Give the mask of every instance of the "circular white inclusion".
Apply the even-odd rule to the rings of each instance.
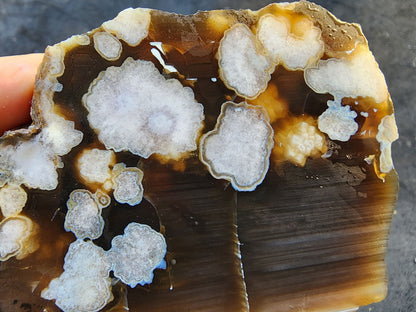
[[[91,127],[97,132],[99,140],[109,149],[113,149],[117,152],[122,151],[129,151],[134,154],[147,158],[153,153],[157,153],[175,158],[186,152],[192,151],[197,148],[196,142],[204,117],[202,104],[196,102],[192,89],[185,87],[176,79],[166,79],[161,75],[152,62],[129,58],[119,67],[109,67],[94,80],[90,87],[89,92],[83,97],[83,103],[89,112],[88,119]]]

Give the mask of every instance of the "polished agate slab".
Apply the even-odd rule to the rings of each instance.
[[[272,4],[258,11],[232,10],[201,12],[187,16],[147,9],[128,9],[98,28],[47,48],[37,77],[32,108],[33,123],[29,128],[7,132],[0,139],[0,205],[2,216],[0,227],[0,311],[10,311],[28,307],[35,311],[347,311],[384,299],[387,291],[385,256],[392,216],[397,196],[398,181],[391,157],[391,144],[398,136],[393,107],[384,78],[369,48],[359,25],[342,22],[318,5],[303,1],[294,3]]]

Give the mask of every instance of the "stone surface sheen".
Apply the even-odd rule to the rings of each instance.
[[[393,106],[384,78],[358,25],[341,22],[323,8],[305,1],[286,4],[272,4],[258,11],[206,11],[187,16],[146,9],[128,9],[98,28],[47,48],[38,75],[33,101],[31,128],[6,133],[0,140],[0,240],[1,266],[0,311],[16,311],[13,302],[27,302],[36,311],[98,311],[348,311],[384,299],[387,289],[386,270],[384,261],[392,215],[397,197],[398,181],[391,157],[391,143],[398,138]],[[87,268],[92,260],[77,253],[77,245],[94,253],[103,265],[96,277]],[[147,232],[141,239],[129,239],[134,228]],[[75,197],[78,193],[87,196],[87,204]],[[81,279],[71,272],[85,272]],[[92,207],[92,214],[82,208]]]

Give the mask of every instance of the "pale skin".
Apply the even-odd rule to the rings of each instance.
[[[6,131],[29,123],[31,122],[30,113],[31,102],[37,70],[43,58],[43,54],[32,54],[0,57],[0,137]]]

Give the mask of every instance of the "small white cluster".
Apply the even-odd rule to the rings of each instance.
[[[304,166],[307,158],[312,155],[321,153],[324,148],[325,144],[325,139],[321,133],[317,130],[315,126],[311,125],[307,121],[302,121],[297,123],[291,128],[289,132],[284,134],[288,137],[286,146],[284,146],[285,154],[285,158],[300,166]]]
[[[224,82],[229,88],[233,89],[240,95],[247,98],[254,98],[262,91],[266,88],[267,84],[270,79],[270,75],[274,68],[273,64],[267,55],[263,52],[257,39],[248,27],[244,24],[237,24],[226,31],[220,43],[219,50],[219,60],[220,74]]]
[[[143,195],[143,187],[142,185],[143,173],[140,169],[136,168],[128,168],[122,163],[114,166],[113,173],[113,186],[114,192],[113,194],[116,201],[120,203],[126,203],[132,206],[134,206],[140,203],[142,199]]]
[[[6,172],[12,172],[5,182],[17,184],[18,185],[23,184],[30,188],[37,188],[45,190],[54,190],[58,184],[58,175],[56,170],[59,165],[57,156],[51,150],[46,148],[41,140],[40,135],[36,135],[36,136],[27,141],[20,141],[16,146],[6,145],[1,148],[0,157],[0,170]]]
[[[338,99],[334,101],[327,101],[328,106],[327,110],[319,116],[318,121],[318,126],[321,131],[328,134],[329,138],[333,140],[337,140],[345,142],[349,140],[351,136],[355,134],[358,129],[358,124],[353,120],[357,117],[357,113],[355,111],[351,111],[349,105],[342,106]]]
[[[65,218],[64,226],[66,231],[72,231],[78,239],[88,238],[95,239],[101,236],[104,226],[104,221],[101,215],[101,208],[95,199],[92,193],[86,190],[75,190],[70,194],[70,198],[67,203],[68,211]]]
[[[142,187],[143,172],[139,169],[135,167],[128,167],[123,163],[114,164],[116,157],[114,152],[110,150],[102,150],[94,148],[95,149],[84,149],[77,158],[77,166],[80,176],[85,183],[93,188],[98,188],[96,192],[107,192],[112,189],[114,190],[113,194],[116,201],[120,203],[127,203],[133,207],[141,202],[143,195],[143,185]]]
[[[56,188],[58,184],[58,175],[57,171],[62,165],[59,155],[66,155],[72,148],[80,143],[82,139],[82,133],[73,129],[73,122],[58,118],[28,140],[22,140],[15,145],[10,145],[3,143],[0,147],[0,171],[9,173],[3,180],[0,176],[0,187],[6,183],[10,183],[18,185],[23,184],[30,188],[46,190],[52,190]]]
[[[135,9],[129,8],[122,11],[113,19],[104,23],[103,23],[102,27],[107,31],[116,35],[119,39],[123,40],[131,46],[135,46],[139,45],[142,40],[147,37],[148,33],[148,29],[150,24],[150,10],[146,9],[139,8]]]
[[[124,235],[115,236],[112,241],[112,246],[108,253],[108,258],[112,265],[111,267],[116,277],[120,278],[123,283],[127,284],[131,287],[135,287],[137,284],[144,285],[152,282],[153,278],[153,270],[157,268],[165,269],[166,265],[164,258],[167,246],[163,235],[155,231],[147,225],[136,223],[131,223],[125,228]]]
[[[291,26],[289,21],[286,17],[282,16],[277,17],[271,14],[266,14],[259,19],[258,26],[257,37],[276,64],[280,63],[290,70],[304,69],[309,66],[315,65],[322,55],[324,48],[324,44],[321,38],[321,30],[313,25],[311,20],[304,18],[297,22],[295,26],[302,29],[304,33],[302,37],[295,36],[291,32]]]
[[[101,236],[104,226],[104,221],[101,215],[102,209],[107,207],[111,201],[111,197],[107,194],[112,188],[114,199],[120,203],[126,203],[132,206],[138,205],[142,201],[143,195],[143,188],[142,184],[143,172],[136,167],[126,167],[125,163],[120,163],[113,165],[115,161],[115,156],[114,152],[109,150],[89,149],[84,149],[77,158],[77,166],[81,177],[85,183],[96,190],[94,194],[87,190],[82,189],[74,190],[70,195],[67,205],[68,210],[65,218],[65,222],[64,226],[67,231],[72,231],[78,239],[88,238],[95,239]]]
[[[78,156],[77,163],[78,169],[83,180],[84,180],[88,183],[98,183],[102,184],[107,180],[111,179],[111,172],[109,167],[114,164],[115,160],[115,155],[113,151],[107,150],[102,150],[95,148],[93,149],[84,149],[79,157]]]
[[[105,59],[111,61],[117,60],[120,56],[122,51],[122,46],[119,40],[108,32],[96,32],[93,36],[95,50]]]
[[[14,256],[18,259],[21,259],[25,257],[36,250],[38,246],[35,241],[32,240],[32,235],[36,234],[36,225],[28,217],[17,215],[18,216],[9,217],[3,220],[0,224],[0,261],[4,261]]]
[[[317,68],[307,68],[304,75],[306,83],[317,93],[329,93],[340,99],[347,97],[355,98],[358,97],[371,97],[378,103],[386,101],[388,97],[387,87],[384,76],[374,58],[373,54],[369,51],[367,47],[358,46],[355,50],[348,58],[337,59],[333,58],[326,60],[319,60]]]
[[[28,217],[21,215],[21,213],[27,201],[27,195],[25,191],[21,186],[13,184],[7,184],[0,188],[0,211],[4,218],[0,224],[0,261],[4,261],[14,256],[18,259],[22,259],[31,253],[37,250],[39,246],[35,236],[37,232],[37,225]]]
[[[200,157],[202,162],[206,165],[213,176],[218,179],[223,178],[230,181],[235,189],[241,191],[250,191],[255,189],[263,180],[267,172],[269,165],[269,158],[273,144],[273,130],[269,123],[269,119],[266,111],[260,106],[247,105],[245,102],[238,104],[231,102],[227,102],[222,105],[221,112],[214,130],[205,134],[201,140],[200,147]]]
[[[111,279],[109,278],[110,264],[107,260],[103,249],[95,245],[90,241],[77,240],[71,244],[65,258],[64,271],[59,277],[52,280],[47,288],[42,291],[41,296],[46,299],[51,300],[56,300],[56,305],[66,312],[95,312],[100,310],[109,302],[113,300],[113,296],[111,290]]]
[[[236,91],[238,95],[250,99],[256,98],[267,86],[271,74],[274,70],[276,65],[280,63],[290,70],[304,69],[317,63],[324,51],[324,44],[321,38],[321,30],[313,25],[312,21],[307,18],[300,19],[293,27],[304,30],[300,37],[295,35],[288,19],[282,16],[278,17],[271,14],[266,14],[259,19],[256,37],[245,24],[238,23],[226,30],[220,43],[218,52],[219,70],[220,76],[227,87]]]
[[[26,203],[27,199],[27,195],[21,186],[13,185],[6,185],[0,188],[0,206],[1,212],[4,217],[9,217],[19,215]]]
[[[166,243],[163,235],[157,232],[146,225],[137,223],[131,223],[125,228],[124,235],[113,237],[111,249],[106,252],[91,241],[86,241],[79,239],[70,244],[68,251],[65,257],[64,272],[58,277],[52,280],[46,289],[42,291],[41,296],[46,299],[55,301],[56,305],[66,312],[95,312],[100,310],[114,299],[111,290],[112,281],[109,275],[110,271],[114,271],[114,276],[118,278],[124,283],[134,288],[137,284],[143,285],[153,281],[153,270],[158,268],[165,269],[166,265],[164,258],[166,251]]]

